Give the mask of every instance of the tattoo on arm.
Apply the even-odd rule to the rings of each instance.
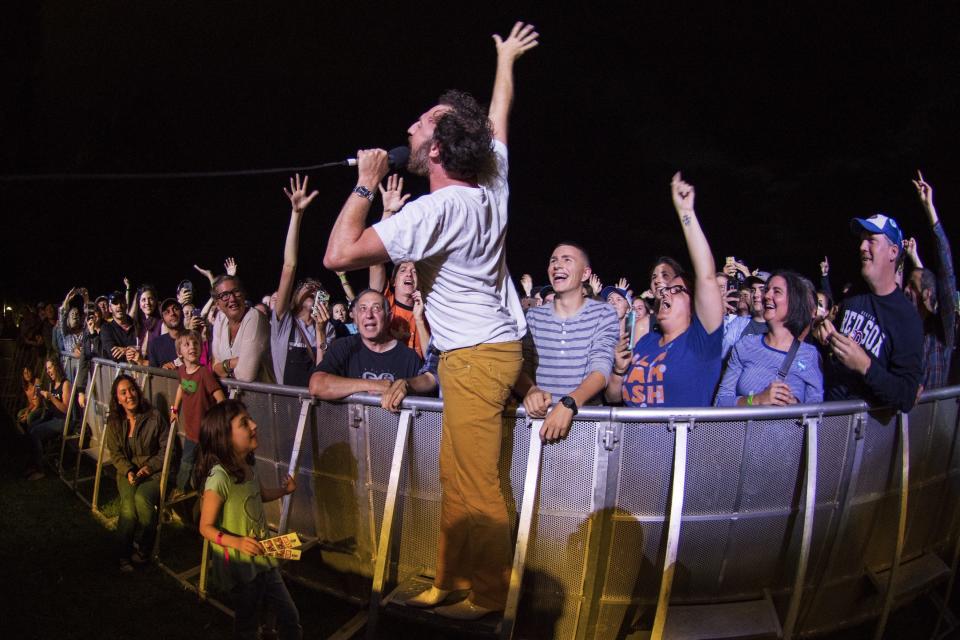
[[[691,222],[691,218],[690,214],[683,214],[682,219],[684,226],[689,226]]]

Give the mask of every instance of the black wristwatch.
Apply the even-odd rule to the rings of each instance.
[[[578,412],[578,408],[576,402],[572,397],[568,396],[564,396],[560,399],[560,403],[567,408],[572,411],[574,417]]]

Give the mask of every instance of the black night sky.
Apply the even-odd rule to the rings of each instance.
[[[310,165],[354,155],[357,147],[403,145],[407,126],[447,88],[463,88],[488,101],[496,56],[490,33],[507,33],[516,18],[535,23],[542,44],[517,62],[517,93],[510,134],[511,200],[508,262],[515,279],[527,271],[541,284],[552,243],[567,237],[584,243],[605,283],[623,274],[640,286],[655,256],[668,253],[688,262],[669,195],[668,178],[678,168],[697,189],[697,209],[718,261],[733,254],[760,268],[793,267],[814,278],[821,255],[831,256],[835,287],[855,273],[855,242],[846,229],[850,217],[886,210],[919,240],[921,256],[932,262],[936,256],[910,179],[918,167],[934,186],[936,202],[951,238],[959,238],[960,182],[956,181],[960,87],[960,5],[908,3],[883,12],[876,3],[591,3],[560,10],[557,5],[405,3],[384,8],[378,3],[38,2],[5,14],[2,35],[4,88],[0,95],[0,210],[4,216],[2,293],[5,300],[61,299],[70,286],[85,285],[95,294],[120,287],[121,276],[156,284],[166,296],[184,276],[200,282],[194,263],[220,270],[224,256],[236,256],[252,297],[275,289],[289,215],[284,174],[211,179],[10,181],[13,174],[216,171]],[[310,175],[320,193],[303,224],[299,275],[322,274],[322,254],[330,226],[356,178],[353,169],[332,169]],[[423,193],[426,182],[409,180],[413,193]],[[351,276],[356,289],[366,282],[362,273]]]

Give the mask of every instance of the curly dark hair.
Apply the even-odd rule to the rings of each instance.
[[[497,174],[496,158],[493,152],[493,132],[487,113],[470,94],[455,90],[449,90],[440,96],[437,104],[452,107],[436,117],[433,139],[439,146],[440,160],[442,166],[451,175],[464,180],[474,180],[480,183],[489,183]]]
[[[243,460],[238,460],[234,452],[232,441],[232,420],[246,410],[244,403],[233,399],[227,399],[209,408],[202,420],[197,460],[194,470],[194,480],[196,488],[202,492],[207,477],[215,465],[220,464],[234,479],[238,485],[245,480],[245,471],[241,462],[254,466],[255,460],[252,452]]]

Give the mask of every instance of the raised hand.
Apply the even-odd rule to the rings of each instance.
[[[211,286],[215,278],[211,270],[205,269],[195,264],[193,268],[206,277],[209,281]]]
[[[526,297],[531,297],[533,283],[531,274],[523,274],[520,279],[520,284],[523,291]]]
[[[828,256],[824,256],[824,260],[820,262],[820,266],[821,274],[824,277],[828,276],[829,272],[829,265]]]
[[[632,345],[629,344],[629,333],[622,335],[614,351],[614,371],[626,372],[632,361]]]
[[[320,304],[314,304],[311,315],[316,325],[317,336],[321,336],[321,332],[325,332],[328,323],[330,319],[330,311],[327,303]]]
[[[926,208],[930,208],[934,206],[933,201],[933,191],[932,186],[924,180],[922,174],[919,170],[917,171],[918,179],[912,181],[916,189],[922,203]]]
[[[302,213],[312,202],[319,193],[315,190],[307,196],[308,182],[308,176],[304,176],[303,180],[301,181],[299,174],[290,179],[290,189],[284,188],[284,192],[290,201],[295,212]]]
[[[126,290],[130,290],[131,288],[131,284],[129,279],[125,276],[123,278],[123,282]]]
[[[238,267],[236,260],[232,257],[227,257],[224,263],[225,270],[227,275],[234,276],[236,275]]]
[[[903,242],[905,253],[918,268],[922,268],[923,266],[918,253],[916,238],[906,238]]]
[[[693,186],[683,181],[680,172],[676,172],[673,177],[671,183],[672,200],[676,210],[681,215],[688,215],[693,212],[694,208],[695,191]]]
[[[422,294],[419,290],[412,292],[413,307],[412,312],[415,319],[423,321],[425,309]]]
[[[506,39],[501,38],[497,33],[492,36],[495,42],[497,51],[498,59],[513,62],[521,56],[527,51],[539,45],[537,39],[539,35],[535,30],[533,25],[517,21],[513,27],[509,35]]]
[[[598,275],[594,273],[590,276],[589,280],[589,284],[593,292],[594,296],[598,296],[603,288],[602,283]]]
[[[410,194],[402,194],[403,188],[403,178],[397,174],[393,174],[388,177],[386,189],[383,185],[377,184],[382,197],[383,209],[384,220],[400,210],[411,196]]]
[[[626,290],[630,289],[630,285],[625,277],[622,277],[617,281],[616,288],[626,291]]]
[[[389,171],[388,156],[387,152],[382,149],[357,150],[357,164],[358,168],[359,184],[371,188],[374,184],[379,185]]]

